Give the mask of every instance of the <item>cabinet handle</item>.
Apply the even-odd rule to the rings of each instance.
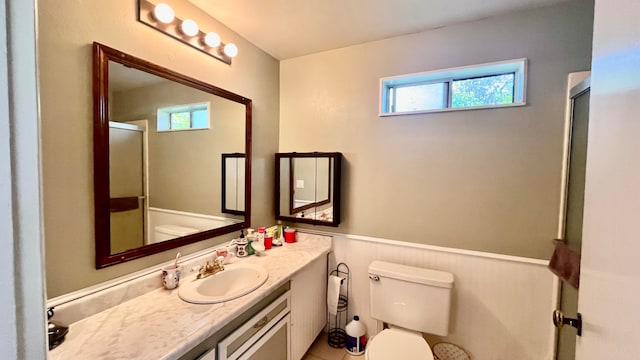
[[[263,327],[263,326],[267,324],[268,320],[267,316],[266,316],[261,319],[255,324],[254,324],[253,328],[255,329],[259,329]]]

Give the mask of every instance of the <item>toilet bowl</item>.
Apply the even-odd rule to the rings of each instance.
[[[365,351],[365,360],[435,360],[430,347],[426,340],[422,337],[421,333],[399,328],[390,328],[382,331],[370,340]]]

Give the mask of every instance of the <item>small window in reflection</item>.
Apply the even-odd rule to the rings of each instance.
[[[209,115],[209,103],[201,103],[197,104],[178,105],[157,109],[157,132],[205,129],[209,129],[210,118]]]

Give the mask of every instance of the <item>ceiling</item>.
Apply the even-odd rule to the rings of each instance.
[[[526,9],[559,3],[568,0],[257,0],[189,0],[194,4],[261,49],[280,60],[406,34],[414,33],[448,25]]]

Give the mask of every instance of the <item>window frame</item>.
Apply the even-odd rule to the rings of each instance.
[[[198,103],[174,105],[163,107],[157,109],[156,126],[156,132],[171,132],[184,131],[207,130],[211,128],[211,109],[210,102],[198,102]],[[182,129],[172,129],[172,128],[160,130],[158,125],[160,121],[161,117],[167,117],[169,126],[171,128],[171,115],[175,113],[184,113],[189,111],[190,123],[190,127]],[[207,114],[207,123],[205,127],[200,127],[194,128],[192,116],[194,111],[199,111],[201,110],[206,110]]]
[[[525,106],[526,104],[527,58],[509,60],[445,69],[380,78],[379,105],[379,117],[458,111]],[[459,107],[452,107],[452,87],[454,81],[503,75],[514,73],[514,80],[513,103]],[[396,103],[394,94],[393,105],[390,101],[390,91],[399,87],[426,85],[440,83],[445,84],[446,98],[446,107],[437,109],[395,112],[392,108]]]

